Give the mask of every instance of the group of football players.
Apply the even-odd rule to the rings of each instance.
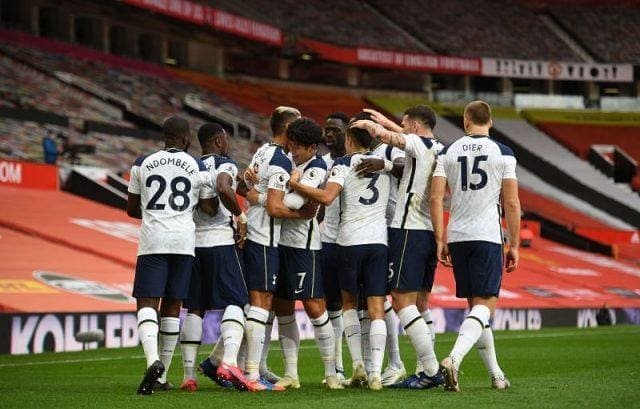
[[[166,377],[178,339],[181,345],[184,376],[180,389],[197,391],[195,374],[198,348],[202,337],[202,317],[207,310],[223,310],[218,341],[207,359],[198,364],[198,371],[223,386],[252,391],[277,391],[300,387],[297,364],[300,341],[294,306],[299,299],[311,322],[324,368],[324,382],[329,389],[363,386],[379,391],[384,386],[425,390],[443,385],[446,390],[458,391],[458,371],[463,358],[475,344],[490,374],[492,388],[503,389],[510,385],[497,361],[489,320],[496,306],[504,267],[509,272],[517,268],[520,209],[513,151],[489,138],[491,111],[486,102],[472,101],[464,110],[465,135],[446,147],[435,139],[436,114],[427,106],[417,105],[406,110],[400,126],[374,110],[365,110],[350,118],[342,113],[329,114],[323,127],[291,107],[278,107],[270,117],[273,140],[259,148],[244,173],[227,155],[230,141],[226,130],[218,124],[204,124],[197,133],[203,156],[196,159],[187,153],[191,133],[186,119],[169,117],[164,124],[165,149],[137,159],[132,168],[127,213],[142,220],[133,296],[137,299],[138,331],[148,365],[138,391],[139,395],[172,388]],[[470,309],[451,353],[439,363],[434,350],[435,332],[428,304],[438,260],[446,266],[453,266],[457,297],[468,299]],[[277,322],[285,366],[282,378],[272,373],[266,365],[273,322]],[[398,318],[418,357],[415,373],[407,377],[398,346]],[[345,379],[342,353],[343,334],[352,359],[352,377]],[[451,198],[449,226],[445,236],[442,205],[447,190]],[[511,240],[504,253],[501,223],[503,212]],[[246,215],[237,201],[236,192],[250,202]],[[180,306],[188,310],[180,328]],[[385,348],[389,365],[382,371]]]

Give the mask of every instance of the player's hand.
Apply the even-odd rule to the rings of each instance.
[[[247,168],[243,174],[244,180],[252,185],[257,184],[259,180],[258,179],[257,173],[252,169],[251,168]]]
[[[440,261],[443,265],[447,267],[451,267],[452,266],[451,257],[449,252],[448,245],[445,243],[437,243],[437,255],[438,261]]]
[[[383,159],[375,158],[366,158],[361,160],[361,162],[357,165],[355,169],[358,176],[362,177],[368,174],[376,172],[384,169],[384,165],[385,163]]]
[[[509,273],[514,271],[517,269],[519,260],[519,250],[516,248],[510,247],[506,255],[506,272]]]
[[[383,126],[387,129],[397,132],[401,131],[401,127],[391,120],[379,112],[375,110],[367,108],[363,110],[371,115],[373,121]]]
[[[298,211],[299,214],[302,219],[310,219],[314,217],[315,217],[318,208],[318,204],[317,203],[309,202],[302,206]]]
[[[350,128],[356,128],[363,129],[370,133],[374,137],[380,136],[385,129],[383,126],[377,123],[370,120],[357,120],[350,125]]]
[[[259,203],[259,194],[258,192],[254,187],[246,192],[246,198],[248,202],[252,205],[258,205]]]
[[[299,182],[300,178],[301,175],[299,170],[297,168],[292,170],[289,181],[290,185],[291,183],[295,184]]]
[[[247,232],[247,222],[243,223],[239,220],[238,219],[237,225],[236,240],[236,244],[239,248],[243,248],[246,240]]]

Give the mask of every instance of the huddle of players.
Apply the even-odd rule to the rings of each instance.
[[[202,332],[202,314],[209,309],[224,309],[220,340],[209,357],[199,365],[200,371],[218,383],[252,391],[300,388],[297,370],[299,335],[294,313],[294,301],[301,300],[314,328],[314,334],[325,368],[325,384],[331,389],[367,384],[371,390],[380,390],[383,385],[426,390],[444,384],[446,390],[458,390],[457,375],[462,358],[475,344],[490,373],[494,389],[510,386],[497,362],[489,320],[497,301],[503,266],[499,202],[503,192],[510,236],[518,238],[519,210],[514,158],[510,149],[489,139],[490,107],[478,100],[465,108],[465,136],[447,148],[434,139],[435,115],[427,106],[408,108],[400,126],[371,109],[350,118],[336,113],[327,119],[325,130],[293,108],[280,107],[271,114],[273,141],[260,147],[236,190],[252,204],[245,217],[233,195],[238,167],[226,156],[228,141],[224,129],[206,124],[198,132],[204,155],[201,161],[186,154],[188,127],[181,146],[170,124],[184,120],[173,117],[165,123],[166,149],[138,160],[132,169],[128,214],[143,219],[134,293],[138,301],[139,331],[148,366],[138,392],[144,394],[167,387],[166,374],[179,335],[185,372],[182,390],[198,390],[193,371]],[[458,297],[467,298],[471,309],[450,355],[439,364],[435,356],[433,324],[427,307],[437,260],[454,267]],[[394,310],[419,357],[416,373],[404,380],[405,370],[399,355]],[[279,379],[265,368],[274,312],[285,361],[285,375]],[[443,241],[442,200],[448,184],[452,198],[448,245]],[[352,359],[352,379],[344,381],[341,346],[343,330]],[[518,258],[516,241],[507,252],[507,272],[516,268]],[[181,332],[178,328],[179,302],[184,297],[188,313]],[[189,294],[183,282],[190,260],[194,264]],[[177,168],[155,177],[173,155]],[[324,206],[324,229],[320,231],[317,214],[318,203]],[[320,157],[316,148],[326,138],[330,153]],[[237,365],[243,336],[246,344],[244,365]],[[385,345],[389,353],[389,367],[382,373]],[[180,233],[170,229],[179,216]],[[234,240],[234,217],[240,233]],[[148,242],[167,242],[167,246],[153,245]],[[160,298],[160,323],[158,327],[157,311]],[[184,251],[176,252],[179,239]],[[242,263],[236,248],[242,247]]]

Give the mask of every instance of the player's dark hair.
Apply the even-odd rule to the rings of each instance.
[[[421,122],[425,126],[432,130],[435,128],[436,122],[436,116],[434,111],[430,108],[424,105],[417,105],[407,109],[404,114],[411,119]]]
[[[275,109],[272,114],[270,120],[270,125],[273,135],[279,135],[285,132],[287,125],[293,121],[301,116],[300,112],[296,109],[291,107],[281,106]]]
[[[480,100],[476,100],[469,103],[465,108],[464,112],[464,116],[474,124],[480,126],[489,124],[491,120],[491,109],[489,105],[485,102]]]
[[[349,123],[350,119],[346,113],[342,112],[334,112],[327,116],[326,120],[331,119],[337,119],[342,121],[345,125]]]
[[[185,136],[190,136],[190,131],[189,122],[185,119],[179,116],[171,116],[164,121],[163,128],[163,134],[166,141],[178,141]]]
[[[201,147],[205,145],[205,144],[219,135],[225,132],[224,128],[220,124],[216,123],[205,123],[199,128],[198,133],[198,139]]]
[[[367,130],[358,128],[348,128],[347,135],[355,140],[358,145],[364,148],[368,149],[371,145],[373,138]],[[351,123],[360,120],[371,120],[371,114],[363,111],[355,115],[351,122]]]
[[[293,141],[307,147],[312,145],[321,143],[323,140],[323,129],[313,120],[306,117],[302,117],[290,123],[287,129],[287,136],[290,141]]]

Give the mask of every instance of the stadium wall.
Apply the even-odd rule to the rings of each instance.
[[[79,351],[85,349],[134,347],[138,346],[137,320],[135,312],[123,312],[20,314],[0,314],[0,332],[7,335],[0,338],[0,354],[34,354],[51,351],[60,352]],[[597,326],[596,309],[498,309],[492,322],[493,330],[536,330],[553,327],[571,327],[584,328]],[[468,311],[463,309],[448,309],[434,308],[432,312],[437,332],[457,332]],[[203,336],[202,343],[213,344],[218,340],[222,311],[207,312],[204,321]],[[640,309],[634,308],[610,309],[613,324],[631,324],[640,325]],[[313,326],[303,310],[297,310],[296,315],[301,339],[314,339]],[[98,329],[104,330],[104,340],[85,344],[76,340],[74,335],[79,332],[92,331]],[[277,339],[277,324],[271,339]],[[402,333],[402,326],[397,322],[398,330]]]

